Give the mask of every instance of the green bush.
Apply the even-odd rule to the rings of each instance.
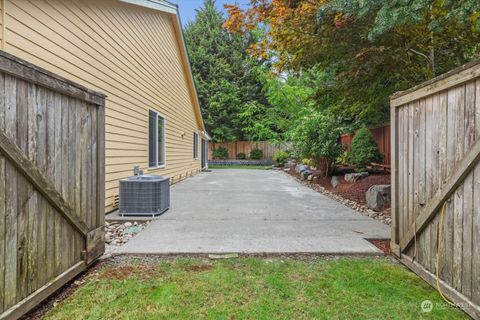
[[[254,160],[259,160],[263,158],[263,151],[260,149],[256,148],[252,150],[251,150],[250,154],[250,158]]]
[[[361,167],[364,168],[369,165],[373,162],[379,162],[383,160],[383,155],[379,151],[378,146],[371,132],[366,128],[362,128],[357,131],[352,141],[351,151],[349,157],[352,163]]]
[[[289,133],[289,139],[293,142],[294,154],[302,158],[312,159],[317,169],[321,170],[324,175],[330,175],[333,171],[336,158],[341,155],[343,149],[339,141],[339,139],[342,129],[337,119],[333,117],[317,111],[312,112],[298,120],[295,124],[293,129]]]
[[[224,147],[219,147],[213,150],[213,157],[216,159],[227,159],[228,157],[228,150]]]
[[[273,156],[273,161],[279,166],[284,166],[289,156],[288,152],[282,150],[278,150]]]
[[[246,159],[246,154],[242,152],[237,154],[237,159],[242,160]]]

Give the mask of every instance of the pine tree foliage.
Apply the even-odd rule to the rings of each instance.
[[[365,167],[369,165],[373,162],[380,162],[383,160],[383,156],[379,151],[378,145],[375,140],[371,132],[366,128],[362,128],[357,131],[353,139],[351,147],[352,149],[349,155],[349,159],[353,162],[352,163],[360,166]]]
[[[254,105],[264,108],[267,102],[263,90],[263,86],[258,74],[263,67],[262,61],[253,58],[247,53],[247,49],[256,41],[252,34],[232,34],[223,28],[224,16],[217,8],[214,0],[205,0],[204,4],[196,13],[195,20],[186,26],[184,32],[201,107],[207,131],[211,134],[216,141],[231,141],[248,139],[252,138],[246,129],[250,124],[244,122],[248,120],[241,116],[250,106]]]

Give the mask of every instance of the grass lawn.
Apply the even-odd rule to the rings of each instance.
[[[252,165],[231,165],[227,166],[219,165],[209,165],[209,169],[252,169],[263,170],[267,170],[273,168],[270,166]]]
[[[422,301],[431,300],[434,304],[443,303],[438,293],[418,277],[400,265],[387,259],[375,258],[324,260],[303,261],[290,259],[240,259],[213,261],[199,259],[180,259],[139,261],[131,261],[121,266],[107,266],[87,277],[86,282],[75,293],[48,312],[45,319],[260,319],[425,319],[467,319],[466,315],[456,309],[435,307],[431,313],[423,313],[420,306]]]

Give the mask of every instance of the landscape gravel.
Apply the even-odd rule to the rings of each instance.
[[[147,221],[145,222],[105,222],[105,231],[106,229],[105,240],[106,244],[110,246],[121,246],[128,242],[132,238],[138,233],[144,229],[151,221]]]

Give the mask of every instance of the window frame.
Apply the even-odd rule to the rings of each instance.
[[[149,141],[148,146],[149,150],[148,151],[149,155],[148,162],[148,167],[150,170],[159,169],[165,168],[167,164],[166,151],[166,132],[167,120],[165,116],[157,111],[149,108],[149,117],[151,112],[155,114],[155,150],[155,166],[150,166],[150,140]],[[163,124],[162,133],[163,137],[162,141],[162,145],[160,146],[158,139],[158,124],[159,118],[163,119]],[[158,153],[159,155],[159,147],[163,147],[162,148],[163,164],[159,164]],[[150,133],[150,121],[148,129]],[[150,139],[150,134],[148,138]]]
[[[193,158],[194,160],[198,160],[199,159],[198,154],[199,156],[198,140],[199,142],[199,135],[198,131],[194,131],[193,134]]]

